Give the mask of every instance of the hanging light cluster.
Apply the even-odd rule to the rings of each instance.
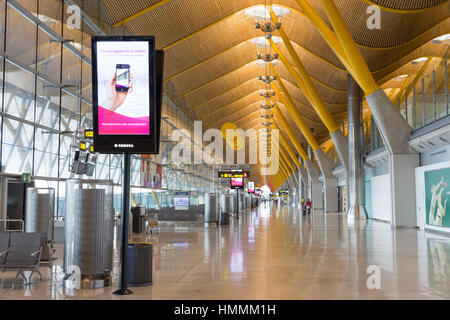
[[[266,0],[264,5],[260,5],[249,8],[245,10],[245,14],[254,18],[256,32],[262,31],[263,36],[258,36],[251,40],[255,45],[256,49],[257,64],[260,68],[261,72],[257,79],[260,81],[260,87],[259,94],[264,100],[260,103],[262,123],[261,124],[264,128],[265,132],[264,139],[266,139],[265,148],[265,153],[269,159],[271,156],[271,128],[274,116],[271,109],[275,107],[270,99],[277,95],[275,91],[271,89],[271,82],[277,80],[276,76],[272,74],[269,63],[276,67],[279,62],[277,53],[273,53],[270,45],[268,44],[267,39],[271,39],[277,44],[283,42],[281,38],[272,34],[281,28],[282,24],[281,22],[274,24],[267,9],[270,5],[280,22],[282,17],[288,14],[290,10],[281,6],[268,4]]]

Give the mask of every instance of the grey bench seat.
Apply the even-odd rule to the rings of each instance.
[[[43,249],[42,242],[42,233],[0,233],[0,270],[4,272],[12,270],[17,270],[17,274],[14,283],[22,276],[25,281],[25,284],[31,284],[31,280],[34,273],[38,274],[40,280],[42,277],[39,267],[40,263],[41,255]],[[31,271],[31,275],[27,278],[24,273],[24,271]]]

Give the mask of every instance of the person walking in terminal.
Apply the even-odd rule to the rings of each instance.
[[[311,213],[312,203],[310,199],[308,197],[308,199],[305,204],[303,211],[303,215],[309,214],[308,215]]]

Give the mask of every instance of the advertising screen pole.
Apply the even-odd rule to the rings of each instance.
[[[237,209],[237,213],[236,218],[239,219],[239,189],[236,189],[237,199],[237,203],[236,207]]]
[[[133,293],[128,289],[128,233],[130,209],[130,171],[131,154],[142,155],[159,154],[164,62],[164,51],[155,49],[155,36],[93,36],[91,40],[92,57],[93,123],[93,135],[96,153],[105,154],[123,154],[122,193],[120,255],[120,271],[119,288],[113,294],[124,295]]]
[[[130,202],[130,170],[131,154],[124,152],[123,155],[123,162],[122,185],[122,201],[121,224],[120,254],[120,263],[119,286],[118,290],[113,293],[119,295],[128,295],[134,293],[126,287],[128,287],[128,235],[129,222]]]

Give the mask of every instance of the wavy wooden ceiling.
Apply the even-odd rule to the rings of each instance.
[[[248,40],[263,34],[255,29],[253,19],[243,13],[245,8],[265,3],[260,0],[162,0],[159,6],[157,0],[103,0],[112,21],[116,24],[141,11],[156,4],[154,8],[118,27],[137,35],[155,34],[157,49],[164,49],[166,54],[165,79],[173,84],[179,99],[184,99],[188,109],[196,119],[203,119],[206,125],[220,128],[222,124],[232,120],[242,125],[254,121],[256,127],[260,124],[259,103],[264,100],[256,92],[264,86],[256,77],[261,74],[261,68],[256,65],[256,46]],[[376,79],[384,82],[396,75],[397,70],[412,60],[424,56],[441,56],[444,51],[442,46],[432,44],[430,40],[450,32],[450,5],[448,0],[334,0]],[[265,1],[292,9],[282,20],[283,27],[312,78],[320,94],[339,124],[346,118],[346,70],[310,22],[304,15],[294,0]],[[308,124],[321,142],[329,137],[326,129],[284,66],[279,63],[277,70]],[[365,24],[369,16],[366,12],[368,5],[376,4],[382,7],[382,30],[369,30]],[[329,23],[319,0],[307,0],[324,20]],[[279,103],[300,140],[304,140],[283,105]]]

